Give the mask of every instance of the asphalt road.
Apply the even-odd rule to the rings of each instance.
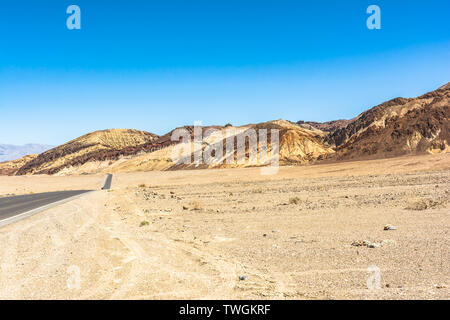
[[[44,193],[15,196],[10,197],[0,198],[0,222],[5,219],[7,219],[22,213],[24,213],[50,204],[56,202],[78,195],[91,191],[89,190],[74,190],[72,191],[68,191],[50,192]]]
[[[48,208],[53,204],[57,204],[61,201],[92,191],[93,190],[74,190],[70,191],[65,191],[51,192],[32,194],[8,197],[0,198],[0,227],[21,219]],[[108,174],[103,187],[102,190],[106,190],[111,188],[112,178],[112,174]]]
[[[112,174],[108,174],[104,185],[102,188],[102,190],[106,190],[111,188],[112,176]]]

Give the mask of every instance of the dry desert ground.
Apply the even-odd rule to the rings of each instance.
[[[259,168],[120,173],[114,174],[111,190],[100,190],[105,175],[65,176],[0,176],[0,195],[76,189],[93,189],[97,190],[0,229],[0,298],[7,299],[357,299],[450,299],[449,230],[450,154],[442,154],[280,168],[278,175],[262,176]],[[384,230],[385,225],[395,226],[394,230]]]

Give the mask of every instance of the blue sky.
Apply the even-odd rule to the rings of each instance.
[[[205,124],[224,124],[230,122],[236,125],[275,119],[327,121],[342,118],[351,118],[371,107],[396,96],[413,97],[434,89],[450,81],[450,24],[448,20],[450,5],[448,0],[421,1],[379,0],[366,1],[212,0],[82,1],[0,0],[0,143],[21,144],[32,142],[57,145],[91,131],[109,128],[133,128],[163,134],[175,127],[201,121]],[[67,30],[66,25],[66,7],[76,3],[81,9],[81,30]],[[381,7],[381,30],[368,30],[366,26],[366,9],[371,3]]]

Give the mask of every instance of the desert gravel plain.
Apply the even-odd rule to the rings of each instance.
[[[450,154],[440,154],[280,168],[277,175],[261,176],[259,168],[223,169],[114,173],[112,189],[100,191],[105,175],[65,176],[0,176],[0,196],[72,189],[94,189],[98,190],[0,229],[0,299],[357,299],[450,299],[449,233],[450,219]],[[373,278],[373,269],[379,268],[379,287],[368,289],[367,280]],[[384,230],[385,225],[393,225],[395,230]]]

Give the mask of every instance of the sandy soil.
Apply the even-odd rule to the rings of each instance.
[[[450,154],[444,154],[299,167],[282,167],[276,176],[261,176],[258,168],[161,172],[143,172],[114,174],[112,190],[94,192],[0,229],[0,299],[78,298],[161,299],[183,298],[334,299],[406,299],[411,298],[450,299],[449,230]],[[74,177],[0,177],[0,194],[36,192],[69,189],[99,189],[105,176],[93,175]],[[368,289],[368,281],[372,280],[380,279],[380,289]],[[365,240],[380,247],[354,246]],[[396,230],[382,230],[387,223],[396,226]]]
[[[56,191],[73,190],[98,190],[103,186],[105,179],[105,174],[99,175],[90,175],[65,177],[59,176],[38,175],[36,176],[0,176],[0,197],[35,193]]]

